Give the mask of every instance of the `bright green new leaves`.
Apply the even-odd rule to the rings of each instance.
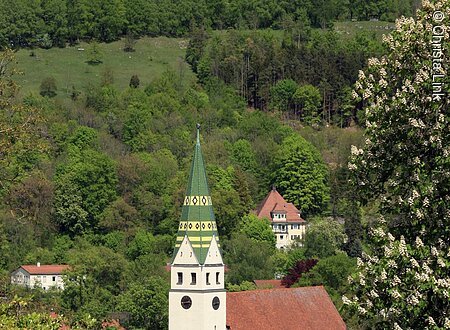
[[[117,308],[122,311],[130,313],[130,325],[132,325],[139,328],[151,330],[158,330],[167,329],[168,323],[168,296],[169,286],[168,282],[159,277],[151,277],[140,283],[134,283],[127,292],[118,297],[118,304]]]
[[[299,208],[304,216],[320,213],[327,204],[329,200],[329,187],[327,183],[328,170],[317,150],[303,138],[297,135],[292,135],[284,140],[275,158],[272,179],[277,188],[287,201],[291,202]]]
[[[319,109],[322,99],[319,89],[309,84],[302,86],[298,87],[293,96],[295,106],[296,114],[298,109],[301,117],[305,123],[310,124],[314,123],[319,121]]]
[[[41,137],[44,123],[40,110],[32,106],[17,103],[15,99],[19,89],[14,80],[14,74],[18,72],[14,69],[15,57],[13,51],[9,50],[0,53],[0,159],[0,194],[8,190],[11,184],[16,182],[23,178],[26,171],[34,167],[48,148],[46,141]]]
[[[276,239],[271,227],[269,220],[264,218],[260,220],[255,214],[249,214],[242,217],[241,222],[239,226],[239,231],[244,234],[248,237],[256,241],[267,242],[270,246],[275,247],[276,243]]]
[[[116,187],[118,180],[114,163],[110,158],[103,154],[90,149],[82,151],[75,148],[70,154],[67,162],[58,167],[55,182],[56,187],[55,196],[55,219],[65,232],[72,234],[78,234],[95,228],[103,211],[112,201],[116,199]]]
[[[273,106],[278,109],[284,111],[288,111],[293,102],[294,95],[298,87],[298,85],[294,80],[290,79],[279,80],[275,86],[271,88],[271,93]]]

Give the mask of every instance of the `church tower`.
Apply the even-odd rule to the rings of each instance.
[[[208,187],[205,168],[201,151],[199,133],[200,127],[197,123],[197,137],[187,190],[183,205],[171,269],[171,289],[169,293],[169,330],[226,330],[226,293],[224,287],[224,265],[220,249],[218,234],[210,195]]]

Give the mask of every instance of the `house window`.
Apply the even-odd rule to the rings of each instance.
[[[57,281],[56,280],[56,276],[53,276],[52,279],[53,282]]]
[[[191,273],[191,285],[195,285],[196,283],[196,273]]]
[[[181,285],[183,282],[183,273],[181,272],[179,272],[177,273],[178,279],[177,285]]]
[[[280,240],[283,240],[283,237],[285,236],[281,235],[280,236]]]
[[[211,284],[209,280],[210,276],[210,273],[206,273],[206,285],[210,285]]]
[[[220,280],[219,282],[220,276],[220,272],[216,272],[216,284],[220,284]]]

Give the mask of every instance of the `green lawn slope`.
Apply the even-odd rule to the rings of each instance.
[[[131,76],[137,74],[140,80],[140,85],[144,86],[168,69],[174,70],[185,78],[194,78],[192,71],[184,62],[185,51],[188,43],[187,39],[161,37],[151,38],[145,38],[138,39],[133,52],[123,52],[124,41],[122,40],[106,44],[98,44],[102,54],[102,63],[95,65],[91,65],[87,63],[90,45],[85,42],[73,47],[45,49],[22,49],[17,52],[16,57],[18,64],[18,68],[23,74],[17,76],[17,81],[21,85],[24,96],[30,92],[38,93],[42,80],[47,77],[54,77],[58,88],[57,98],[67,97],[74,86],[78,90],[85,90],[90,83],[98,84],[106,71],[111,71],[114,79],[114,85],[120,90],[128,86]]]

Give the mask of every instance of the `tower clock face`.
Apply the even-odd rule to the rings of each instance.
[[[191,307],[192,303],[192,301],[190,297],[188,296],[183,296],[181,300],[181,306],[185,309],[189,309]]]
[[[214,297],[212,301],[212,306],[214,310],[217,310],[219,308],[220,304],[220,299],[218,297]]]

